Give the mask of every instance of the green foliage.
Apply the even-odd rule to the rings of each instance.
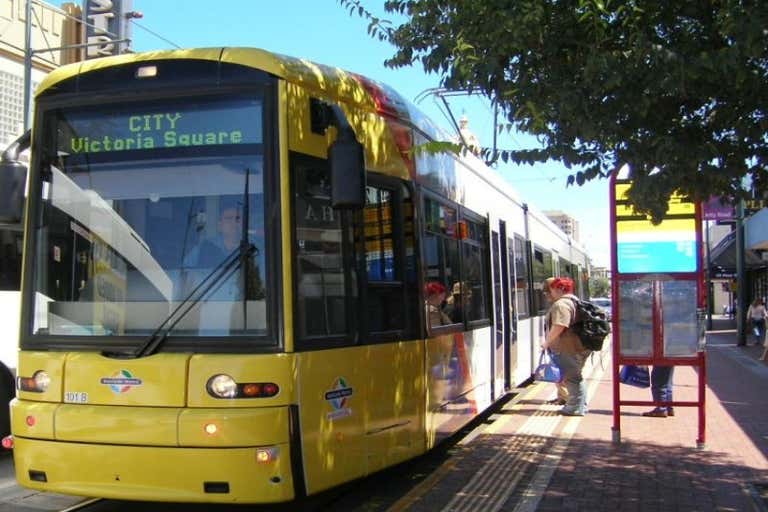
[[[596,178],[607,177],[625,163],[632,169],[633,185],[628,197],[637,210],[659,220],[664,213],[671,193],[677,190],[696,201],[718,194],[735,200],[747,196],[741,185],[747,175],[758,193],[767,189],[768,73],[768,2],[761,0],[709,0],[693,2],[660,2],[653,0],[389,0],[383,5],[386,12],[404,22],[397,25],[372,15],[358,0],[337,0],[352,13],[367,20],[369,34],[394,45],[396,53],[385,63],[392,67],[418,65],[441,76],[442,85],[450,89],[475,89],[497,102],[512,129],[535,135],[542,145],[542,150],[506,150],[485,158],[531,164],[554,159],[575,170],[568,183],[579,185]]]
[[[606,278],[602,277],[590,277],[589,282],[589,293],[590,297],[611,297],[611,285],[610,281]]]

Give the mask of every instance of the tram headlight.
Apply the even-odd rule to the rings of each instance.
[[[48,373],[44,371],[37,371],[33,376],[33,378],[37,388],[42,392],[46,391],[50,384],[51,379]]]
[[[249,399],[272,398],[279,394],[280,388],[277,383],[269,382],[236,382],[231,376],[224,374],[216,374],[207,381],[206,388],[208,392],[212,397],[220,399]]]
[[[49,374],[45,371],[39,370],[34,373],[32,377],[18,377],[17,382],[17,388],[22,391],[42,393],[46,391],[50,384],[51,380]]]
[[[219,374],[210,378],[207,384],[208,391],[214,396],[218,398],[236,398],[238,388],[237,384],[233,378],[224,374]]]

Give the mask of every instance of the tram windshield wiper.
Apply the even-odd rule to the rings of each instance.
[[[224,260],[200,281],[197,285],[135,351],[123,353],[119,352],[102,352],[104,356],[130,359],[146,357],[155,353],[175,327],[186,315],[190,311],[205,298],[209,291],[233,275],[236,270],[249,258],[259,252],[255,245],[243,240]]]

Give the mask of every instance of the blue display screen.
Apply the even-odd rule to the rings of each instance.
[[[696,241],[646,241],[618,242],[617,247],[618,269],[619,273],[658,273],[681,272],[694,272],[698,270],[697,260]]]

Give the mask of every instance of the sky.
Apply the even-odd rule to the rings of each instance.
[[[229,0],[225,2],[212,2],[208,0],[133,0],[133,10],[142,12],[143,16],[133,28],[133,50],[140,51],[184,47],[249,46],[306,59],[356,72],[389,85],[413,102],[439,125],[450,130],[450,124],[434,96],[427,95],[419,102],[414,101],[425,91],[439,86],[439,75],[425,73],[420,66],[392,69],[384,67],[384,61],[394,53],[393,47],[367,35],[367,22],[346,10],[335,0]],[[562,210],[579,221],[581,243],[587,247],[595,265],[609,267],[609,220],[607,180],[594,181],[581,187],[566,187],[567,169],[558,163],[519,166],[500,162],[495,168],[520,194],[527,203],[540,210]],[[478,137],[482,146],[491,148],[493,137],[493,113],[489,101],[478,96],[449,98],[450,108],[457,118],[466,114],[471,129]],[[535,140],[523,134],[505,134],[498,136],[498,147],[504,149],[519,149],[535,146]],[[374,14],[386,18],[382,0],[363,0],[363,4]],[[50,3],[58,5],[64,2],[56,0]]]

